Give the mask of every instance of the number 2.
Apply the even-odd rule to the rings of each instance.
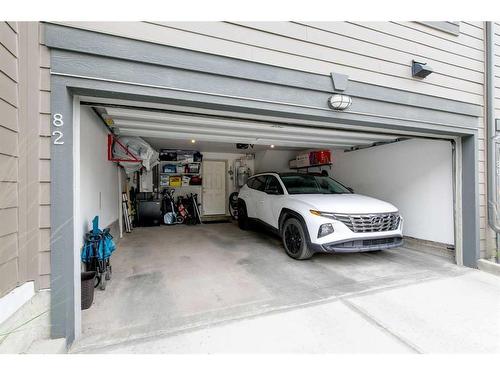
[[[64,141],[62,141],[63,133],[61,131],[55,130],[57,131],[53,131],[52,135],[55,137],[54,142],[55,145],[63,145],[64,143]]]

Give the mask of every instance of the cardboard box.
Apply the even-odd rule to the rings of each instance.
[[[297,155],[296,159],[297,167],[306,167],[311,165],[310,160],[310,153],[303,153],[305,154],[301,154]]]

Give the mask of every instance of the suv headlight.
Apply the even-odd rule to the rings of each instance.
[[[310,213],[316,216],[320,216],[325,217],[332,219],[336,219],[334,214],[332,213],[325,212],[314,210],[310,210]]]
[[[319,227],[318,234],[318,238],[320,238],[330,234],[334,232],[334,229],[332,224],[330,223],[325,223],[327,224],[323,224]]]

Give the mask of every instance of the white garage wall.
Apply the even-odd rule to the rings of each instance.
[[[93,112],[89,107],[81,107],[80,134],[80,223],[82,234],[91,229],[94,216],[99,215],[99,225],[101,229],[110,225],[119,219],[119,183],[118,166],[114,163],[107,160],[107,132],[102,122]]]
[[[334,160],[331,176],[335,178],[354,189],[356,193],[369,195],[390,202],[398,207],[404,219],[404,234],[416,238],[450,244],[454,243],[452,152],[451,143],[446,141],[412,139],[398,143],[345,153],[339,150],[334,150]]]
[[[298,153],[297,151],[283,150],[265,150],[263,151],[257,151],[255,154],[255,173],[270,172],[270,171],[281,172],[289,171],[289,160],[294,159]]]
[[[412,139],[394,144],[390,144],[353,152],[344,153],[342,149],[332,150],[334,160],[332,170],[328,170],[330,176],[353,188],[356,193],[372,196],[390,202],[398,207],[405,220],[404,235],[421,239],[449,244],[454,244],[452,152],[451,143],[446,141]],[[256,173],[268,171],[288,171],[288,161],[296,156],[297,151],[288,151],[268,150],[256,152],[255,167]],[[315,172],[320,170],[310,170]]]

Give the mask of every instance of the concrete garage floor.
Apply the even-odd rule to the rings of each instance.
[[[444,258],[404,248],[374,253],[334,255],[319,254],[309,261],[295,261],[286,256],[278,238],[261,231],[241,231],[232,223],[189,226],[138,228],[121,241],[112,259],[113,278],[105,292],[97,290],[92,308],[82,312],[83,327],[82,338],[71,348],[74,353],[224,353],[233,352],[272,353],[284,352],[317,353],[413,353],[500,352],[500,278],[476,270],[459,267]]]

